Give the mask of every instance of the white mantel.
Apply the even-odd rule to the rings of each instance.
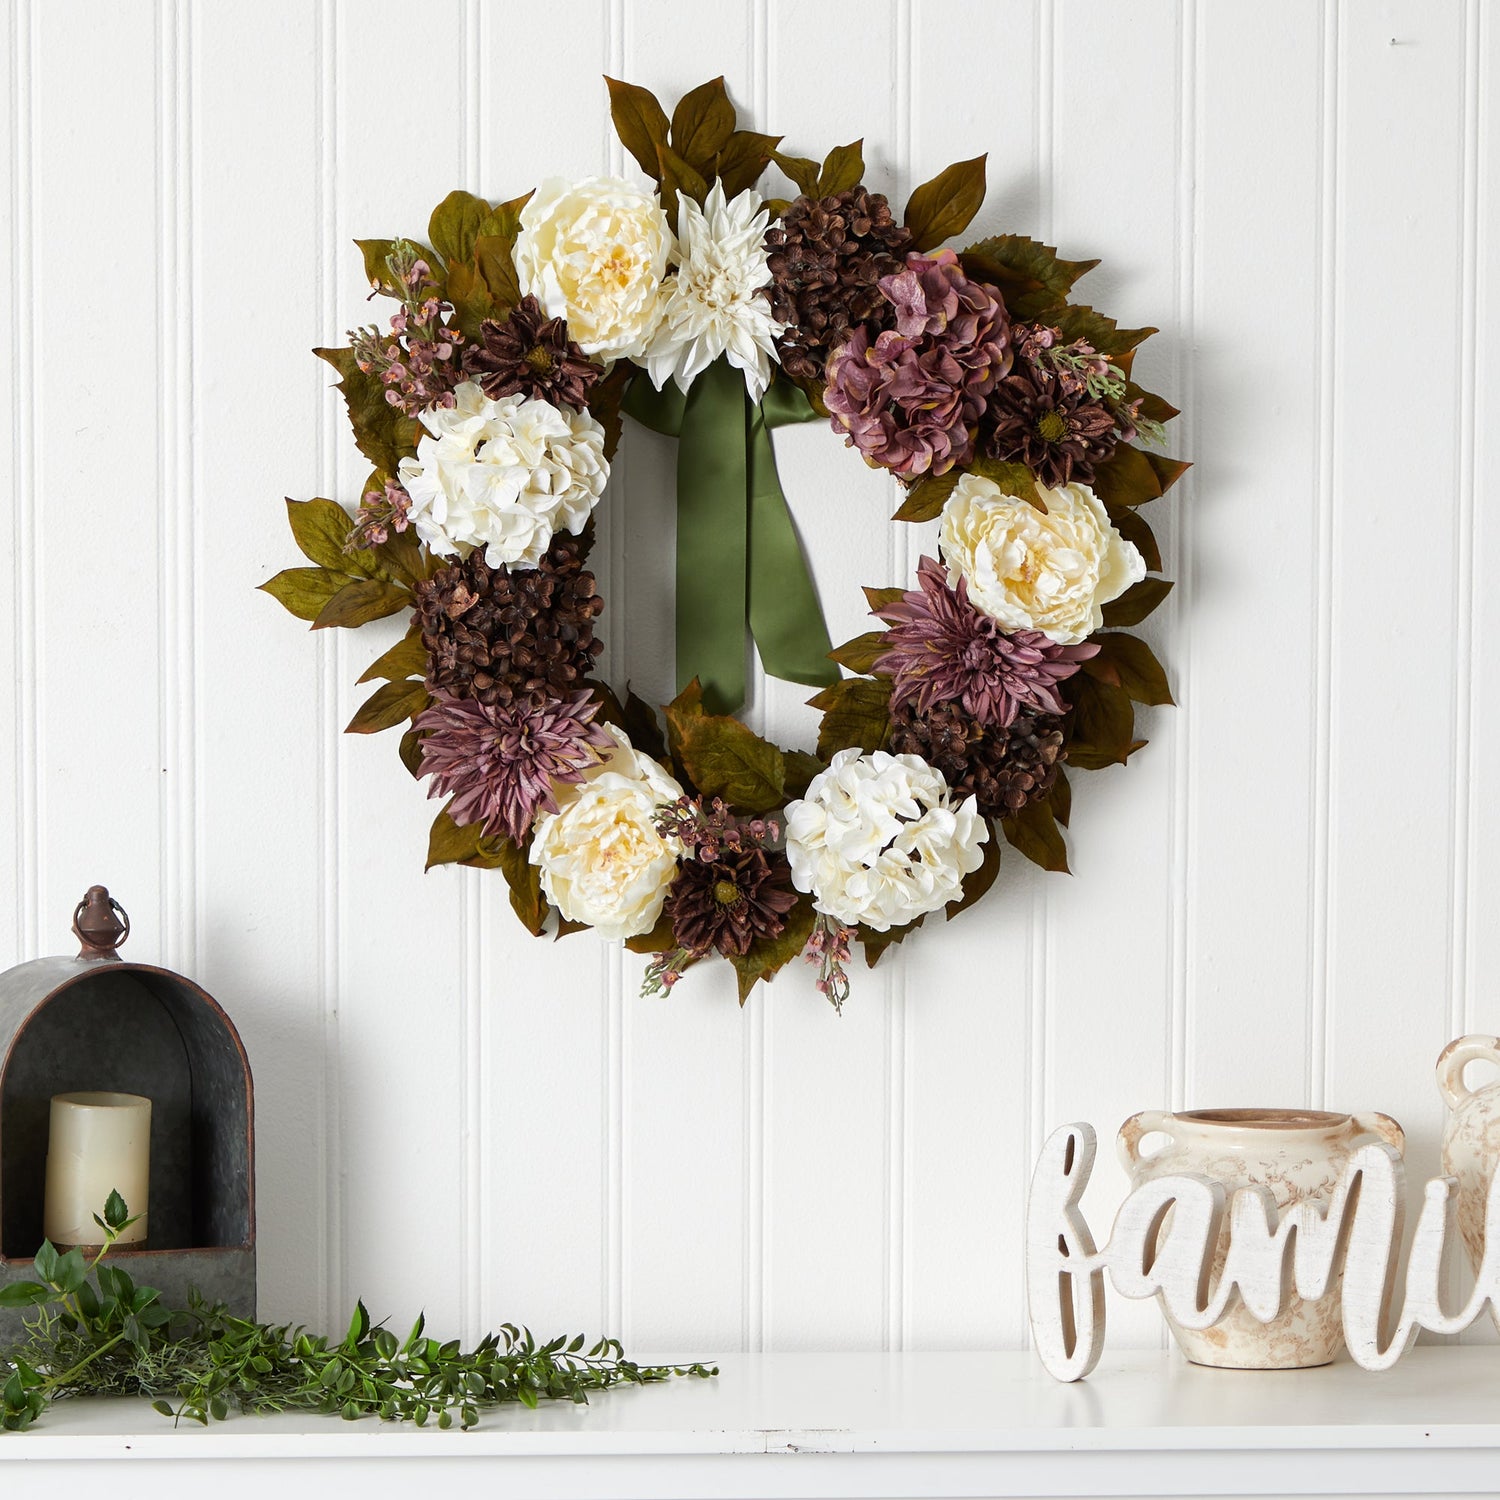
[[[1369,1376],[1349,1363],[1307,1372],[1249,1373],[1203,1370],[1157,1352],[1109,1357],[1086,1383],[1058,1385],[1026,1353],[741,1355],[724,1362],[718,1379],[607,1393],[585,1408],[563,1404],[495,1413],[469,1434],[302,1417],[240,1418],[212,1427],[174,1429],[141,1401],[80,1403],[57,1410],[32,1434],[0,1437],[0,1492],[8,1500],[108,1493],[175,1498],[357,1493],[369,1499],[455,1493],[585,1500],[676,1500],[680,1497],[927,1497],[1455,1495],[1493,1494],[1500,1475],[1500,1348],[1418,1348],[1390,1374]]]

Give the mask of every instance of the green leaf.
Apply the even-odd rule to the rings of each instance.
[[[861,924],[856,928],[858,940],[862,946],[867,967],[873,969],[888,950],[904,941],[905,937],[922,925],[925,917],[919,916],[910,923],[880,932]]]
[[[61,1256],[49,1240],[44,1240],[34,1260],[34,1266],[37,1276],[41,1281],[50,1285],[56,1283]]]
[[[479,854],[483,830],[480,824],[459,825],[454,822],[445,806],[437,815],[431,827],[425,869],[430,870],[436,866],[453,863],[471,863]]]
[[[129,1218],[128,1206],[118,1190],[111,1190],[104,1206],[104,1217],[106,1225],[111,1229],[117,1230],[123,1227]]]
[[[634,746],[659,761],[665,761],[669,752],[654,708],[632,690],[627,682],[627,692],[622,714],[623,727]]]
[[[695,724],[703,718],[701,685],[695,677],[664,710],[667,727],[668,746],[671,757],[680,770],[683,764],[682,754],[684,742]]]
[[[662,206],[675,234],[678,228],[678,193],[682,194],[701,205],[707,196],[709,184],[701,174],[668,146],[662,145],[657,148],[660,174]]]
[[[482,278],[476,265],[471,262],[456,262],[450,267],[448,279],[448,294],[454,309],[454,320],[467,338],[477,342],[481,335],[481,328],[484,320],[501,316],[503,310],[496,302]]]
[[[1000,843],[992,824],[988,839],[982,847],[982,862],[977,869],[963,878],[961,896],[948,903],[945,909],[946,920],[951,920],[976,902],[993,886],[1000,867]]]
[[[75,1246],[60,1257],[54,1283],[64,1295],[70,1295],[78,1291],[85,1281],[87,1274],[87,1267],[80,1247]]]
[[[736,125],[736,112],[726,92],[724,78],[720,76],[693,89],[683,96],[673,113],[670,126],[670,145],[682,159],[704,174],[712,176],[717,157],[728,143]]]
[[[490,301],[497,311],[510,309],[521,301],[522,295],[513,256],[515,235],[481,234],[476,241],[472,262],[480,282],[488,293]]]
[[[940,476],[924,476],[909,487],[901,505],[893,516],[893,520],[916,523],[927,522],[938,517],[965,470],[955,468]]]
[[[345,729],[345,733],[366,734],[383,731],[418,715],[430,704],[432,698],[423,679],[406,679],[386,682],[358,709]]]
[[[1102,608],[1103,623],[1107,627],[1120,627],[1138,624],[1158,608],[1174,586],[1172,580],[1156,577],[1147,577],[1134,584],[1116,599]]]
[[[955,163],[914,191],[907,205],[904,219],[913,236],[911,248],[918,251],[932,250],[945,240],[962,232],[977,213],[985,197],[985,155]]]
[[[541,936],[549,908],[542,894],[539,867],[530,862],[527,849],[517,845],[508,839],[486,839],[485,845],[492,853],[509,887],[511,907],[522,923],[533,936]]]
[[[648,932],[625,939],[625,946],[629,951],[639,954],[655,954],[665,952],[677,946],[671,919],[664,911],[652,929]]]
[[[392,681],[424,674],[427,666],[427,654],[418,629],[414,626],[411,632],[377,658],[357,680],[359,684],[378,679]]]
[[[757,981],[772,979],[777,972],[800,955],[811,935],[816,918],[811,901],[805,898],[800,899],[787,915],[785,929],[774,939],[756,941],[745,955],[730,955],[730,960],[736,971],[739,1003],[743,1006]]]
[[[371,286],[387,296],[399,298],[404,290],[391,272],[387,263],[396,242],[388,239],[356,239],[354,243],[361,251],[367,278]]]
[[[657,148],[667,143],[669,124],[665,113],[656,97],[647,89],[605,76],[610,98],[612,120],[619,139],[643,170],[655,181],[660,182]]]
[[[422,774],[421,764],[422,760],[422,732],[412,728],[404,733],[399,744],[398,753],[403,764],[413,778],[419,778]]]
[[[369,1332],[371,1324],[370,1315],[360,1299],[352,1316],[345,1343],[351,1350],[360,1343]]]
[[[1145,743],[1134,738],[1134,712],[1129,695],[1123,689],[1080,671],[1064,683],[1063,692],[1073,709],[1069,724],[1068,761],[1070,766],[1087,770],[1101,769],[1112,764],[1123,764],[1131,753]]]
[[[1136,447],[1123,443],[1116,446],[1109,459],[1097,468],[1093,487],[1097,495],[1109,505],[1131,508],[1148,503],[1162,495],[1161,481],[1145,453]]]
[[[1171,705],[1173,701],[1164,670],[1147,643],[1124,632],[1109,631],[1094,634],[1089,640],[1100,647],[1098,654],[1083,663],[1083,671],[1093,677],[1123,690],[1135,701],[1151,705]]]
[[[1054,248],[1022,235],[1001,235],[977,242],[960,252],[960,259],[968,275],[998,287],[1012,318],[1029,320],[1065,303],[1070,289],[1079,278],[1099,264],[1098,260],[1066,261],[1059,258]]]
[[[889,648],[886,631],[868,631],[829,652],[830,658],[854,673],[865,674],[872,671],[876,661]]]
[[[344,548],[354,521],[345,509],[333,501],[321,498],[300,502],[288,498],[286,502],[288,517],[293,536],[299,548],[310,561],[325,568],[345,572],[350,571]]]
[[[412,605],[412,596],[408,589],[385,581],[372,579],[356,579],[348,582],[331,597],[313,621],[313,629],[334,627],[353,628],[390,615]]]
[[[1049,871],[1068,873],[1066,847],[1053,813],[1046,800],[1029,802],[1018,813],[1000,820],[1006,840],[1022,855]]]
[[[429,223],[429,236],[432,246],[447,264],[470,261],[481,226],[490,215],[491,207],[487,201],[461,189],[450,192],[433,211]]]
[[[758,181],[769,163],[782,137],[741,130],[736,130],[720,154],[717,169],[726,197],[731,198],[751,187]]]
[[[820,198],[836,195],[857,187],[864,176],[863,138],[846,145],[833,148],[824,160],[817,182],[816,196]]]
[[[793,156],[773,150],[771,158],[782,172],[795,184],[800,194],[812,198],[818,198],[819,163],[808,158]]]
[[[511,200],[494,206],[479,227],[479,238],[496,237],[511,241],[516,240],[521,228],[521,213],[534,195],[534,191],[529,191]],[[476,240],[476,254],[478,247],[478,240]]]
[[[951,470],[946,474],[917,481],[909,490],[906,498],[892,519],[909,522],[927,522],[937,518],[964,473],[971,473],[991,481],[1005,494],[1024,499],[1041,511],[1046,509],[1034,477],[1025,465],[978,457],[963,468]]]
[[[893,684],[889,678],[845,678],[809,700],[809,705],[823,712],[817,743],[817,755],[828,762],[838,750],[855,746],[869,753],[883,748],[889,735],[889,702]]]
[[[1153,531],[1139,512],[1124,506],[1106,505],[1109,519],[1124,539],[1132,543],[1140,551],[1148,569],[1158,573],[1164,564]]]
[[[827,768],[825,763],[810,753],[798,750],[783,750],[785,772],[785,791],[788,799],[799,798],[804,796],[812,779]]]
[[[338,388],[344,396],[357,447],[375,467],[385,473],[396,474],[402,457],[414,456],[420,426],[414,419],[406,417],[385,399],[385,386],[378,378],[360,370],[350,348],[320,348],[313,351],[340,373]]]
[[[903,598],[907,590],[900,587],[874,588],[865,586],[862,590],[873,614],[879,615],[887,607]]]
[[[1064,343],[1084,339],[1101,353],[1114,357],[1126,354],[1159,330],[1152,327],[1121,329],[1115,320],[1086,305],[1072,304],[1049,313],[1048,322],[1061,330]]]
[[[11,1309],[28,1307],[41,1304],[52,1299],[53,1294],[51,1288],[35,1281],[23,1280],[0,1287],[0,1309]]]
[[[705,715],[698,719],[682,743],[682,763],[698,792],[706,798],[721,797],[733,810],[749,813],[764,813],[779,808],[784,800],[785,768],[781,751],[733,717]]]
[[[1057,776],[1047,800],[1053,811],[1056,822],[1066,828],[1070,822],[1072,803],[1072,791],[1071,784],[1064,769],[1059,767]]]
[[[259,586],[299,619],[315,621],[334,596],[350,582],[348,576],[323,567],[299,567],[284,570]]]

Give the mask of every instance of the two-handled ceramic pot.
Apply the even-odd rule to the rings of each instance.
[[[1192,1173],[1222,1182],[1227,1193],[1252,1184],[1268,1189],[1279,1211],[1304,1202],[1327,1203],[1351,1154],[1366,1144],[1382,1141],[1404,1151],[1404,1132],[1394,1119],[1379,1113],[1354,1115],[1317,1111],[1228,1109],[1178,1112],[1145,1111],[1130,1117],[1120,1129],[1117,1148],[1133,1187],[1163,1174]],[[1269,1323],[1261,1323],[1238,1301],[1219,1323],[1203,1331],[1185,1330],[1168,1317],[1176,1341],[1192,1363],[1240,1369],[1288,1369],[1314,1367],[1331,1362],[1343,1346],[1340,1312],[1341,1267],[1325,1295],[1311,1303],[1290,1292],[1288,1304]],[[1222,1273],[1229,1240],[1227,1220],[1216,1247],[1212,1276]],[[1164,1139],[1150,1150],[1141,1150],[1156,1135]]]

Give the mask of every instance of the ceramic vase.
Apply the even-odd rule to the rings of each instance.
[[[1380,1140],[1404,1150],[1404,1134],[1395,1120],[1380,1114],[1351,1115],[1319,1111],[1226,1109],[1168,1113],[1148,1110],[1130,1117],[1119,1130],[1119,1154],[1134,1187],[1162,1174],[1189,1173],[1220,1181],[1228,1194],[1249,1184],[1269,1190],[1279,1211],[1307,1201],[1326,1205],[1350,1156],[1360,1147]],[[1202,1331],[1182,1329],[1168,1316],[1174,1337],[1189,1360],[1200,1365],[1238,1369],[1300,1369],[1331,1363],[1343,1345],[1340,1311],[1341,1266],[1324,1297],[1308,1302],[1289,1290],[1287,1303],[1273,1320],[1261,1324],[1238,1299],[1217,1325]],[[1212,1275],[1216,1280],[1223,1268],[1230,1238],[1226,1221],[1216,1247]],[[1167,1142],[1146,1154],[1141,1151],[1143,1137],[1164,1135]]]
[[[1437,1060],[1437,1084],[1448,1109],[1442,1142],[1441,1167],[1443,1174],[1455,1178],[1458,1184],[1456,1215],[1458,1229],[1471,1267],[1477,1272],[1483,1254],[1487,1196],[1500,1154],[1500,1081],[1471,1091],[1464,1080],[1467,1064],[1478,1060],[1500,1066],[1500,1037],[1472,1034],[1449,1043]],[[1500,1328],[1500,1313],[1492,1304],[1490,1314]]]

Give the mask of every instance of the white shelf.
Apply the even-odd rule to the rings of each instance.
[[[1500,1347],[1417,1349],[1390,1373],[1372,1376],[1347,1363],[1308,1372],[1244,1373],[1202,1370],[1157,1353],[1117,1355],[1081,1385],[1059,1386],[1025,1354],[789,1355],[739,1356],[722,1361],[718,1379],[604,1393],[586,1408],[560,1404],[492,1413],[469,1434],[305,1417],[239,1418],[208,1428],[174,1428],[141,1401],[81,1402],[58,1407],[31,1434],[0,1436],[0,1496],[116,1494],[162,1497],[359,1493],[371,1497],[458,1493],[667,1500],[691,1496],[756,1497],[1478,1495],[1500,1487]]]

